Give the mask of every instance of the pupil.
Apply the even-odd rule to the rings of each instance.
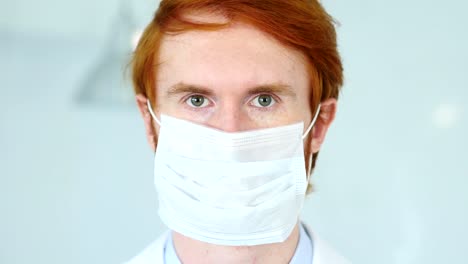
[[[204,98],[201,96],[193,96],[192,98],[191,96],[191,101],[193,105],[198,107],[202,105],[203,105],[204,101]]]
[[[267,95],[262,95],[261,97],[260,95],[258,100],[260,105],[263,106],[269,106],[271,104],[271,100],[272,100],[271,96]]]

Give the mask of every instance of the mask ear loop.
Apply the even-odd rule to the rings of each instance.
[[[307,174],[307,182],[309,185],[311,176],[312,172],[311,170],[312,168],[312,164],[313,154],[310,154],[309,157],[308,169]]]
[[[315,123],[317,119],[320,112],[321,106],[321,104],[319,104],[316,112],[312,121],[309,126],[305,132],[302,137],[303,141],[305,139]]]
[[[314,125],[317,119],[320,112],[321,106],[321,104],[319,104],[316,112],[312,121],[306,131],[302,137],[303,141],[305,139],[310,131]],[[313,154],[311,153],[309,156],[308,170],[307,173],[307,182],[309,185],[311,176],[312,162]]]
[[[148,98],[147,101],[147,106],[149,111],[151,115],[159,126],[161,126],[161,122],[158,119],[153,111],[152,107],[151,106],[150,100]]]

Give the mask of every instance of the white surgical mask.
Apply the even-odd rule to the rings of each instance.
[[[305,167],[303,141],[314,124],[321,106],[303,136],[303,123],[251,131],[229,133],[161,114],[161,122],[156,118],[148,101],[150,113],[160,126],[157,149],[155,155],[154,179],[159,198],[159,214],[162,221],[172,230],[197,240],[213,244],[234,246],[276,243],[286,241],[296,224],[304,201],[308,180]]]

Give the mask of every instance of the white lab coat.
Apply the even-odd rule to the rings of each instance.
[[[315,235],[305,223],[304,225],[306,232],[310,235],[313,242],[313,259],[311,264],[350,264],[352,263],[341,256],[334,250],[324,241]],[[138,255],[132,259],[125,264],[164,264],[164,248],[165,242],[171,233],[170,231],[166,231],[156,240],[152,243]]]

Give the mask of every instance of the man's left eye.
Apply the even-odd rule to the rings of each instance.
[[[254,98],[252,104],[257,107],[266,108],[264,107],[269,107],[273,106],[276,102],[276,101],[271,95],[263,94]]]

